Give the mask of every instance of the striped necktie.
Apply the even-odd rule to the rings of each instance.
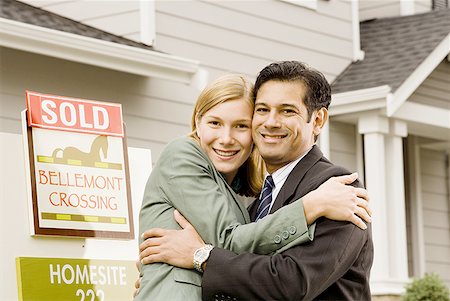
[[[265,180],[263,189],[260,196],[260,200],[259,205],[257,209],[257,212],[255,221],[259,220],[265,216],[269,213],[269,209],[272,202],[272,191],[275,185],[271,176],[272,175],[268,175]]]

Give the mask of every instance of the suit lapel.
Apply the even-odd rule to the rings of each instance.
[[[270,214],[281,208],[285,203],[289,201],[296,191],[297,188],[307,172],[311,167],[323,157],[323,155],[319,148],[315,144],[312,148],[304,158],[302,158],[289,175],[282,187],[271,209]]]

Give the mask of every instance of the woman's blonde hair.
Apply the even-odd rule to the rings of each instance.
[[[248,102],[252,109],[254,108],[253,92],[253,86],[243,75],[235,74],[228,74],[220,77],[209,84],[200,94],[197,100],[192,117],[191,124],[192,131],[189,136],[198,141],[196,122],[208,111],[219,104],[232,100],[243,99]],[[264,163],[257,149],[254,145],[252,152],[246,161],[240,168],[233,183],[237,193],[246,196],[257,196],[263,184],[264,172]]]

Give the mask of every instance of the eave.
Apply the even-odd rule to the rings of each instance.
[[[2,18],[0,18],[0,46],[41,54],[58,58],[115,70],[143,76],[160,78],[188,84],[192,83],[192,78],[199,68],[199,62],[167,54],[106,41],[37,26]]]

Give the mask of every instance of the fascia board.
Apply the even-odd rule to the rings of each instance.
[[[386,107],[387,100],[392,94],[390,93],[391,89],[387,84],[382,86],[376,87],[334,94],[332,95],[332,99],[331,104],[329,109],[329,113],[331,116],[336,115],[359,112],[367,111],[377,109],[382,109]]]
[[[184,83],[190,84],[193,76],[199,70],[199,62],[171,55],[101,40],[32,25],[6,19],[0,17],[0,45],[2,46],[45,55],[111,69],[144,76],[161,78]]]
[[[413,122],[433,126],[450,130],[450,110],[445,109],[408,101],[403,104],[392,116],[392,117],[400,119],[406,121]]]
[[[387,105],[387,115],[392,116],[412,94],[422,83],[435,69],[445,57],[449,55],[450,49],[450,32],[441,42],[430,54],[410,75],[394,93]]]

